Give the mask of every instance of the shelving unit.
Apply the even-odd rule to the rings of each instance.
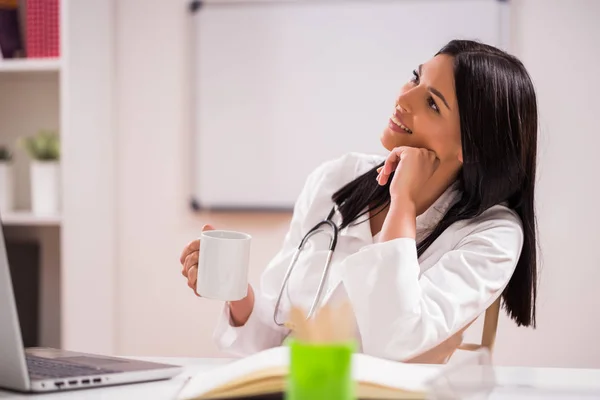
[[[0,217],[7,242],[18,243],[36,243],[40,246],[39,261],[39,294],[38,337],[40,346],[60,347],[62,339],[61,323],[61,290],[60,279],[62,273],[61,248],[63,244],[62,235],[62,215],[36,215],[31,212],[30,187],[30,157],[16,145],[20,138],[34,135],[41,129],[55,129],[61,134],[61,117],[62,107],[61,80],[62,60],[57,58],[0,59],[0,140],[0,144],[9,146],[13,154],[14,210],[3,213]]]
[[[0,73],[13,73],[36,72],[59,72],[61,68],[61,64],[60,59],[50,58],[52,59],[10,59],[0,60]]]
[[[5,236],[9,240],[34,241],[40,244],[40,345],[99,353],[114,354],[116,350],[116,291],[114,285],[117,280],[116,257],[116,176],[114,159],[116,132],[114,123],[115,47],[115,1],[83,2],[76,0],[60,0],[60,59],[36,59],[0,60],[0,144],[9,145],[14,152],[15,211],[1,215]],[[60,214],[55,216],[36,216],[31,213],[30,178],[30,158],[15,145],[20,137],[34,135],[41,129],[59,130],[61,145]]]
[[[3,224],[7,226],[60,226],[61,222],[61,215],[43,216],[36,215],[28,211],[14,211],[0,216]]]

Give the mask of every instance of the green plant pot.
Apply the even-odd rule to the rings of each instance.
[[[352,357],[355,347],[354,342],[327,344],[304,343],[291,339],[288,343],[290,350],[290,366],[285,397],[286,400],[348,400],[355,399],[355,390],[352,378]]]

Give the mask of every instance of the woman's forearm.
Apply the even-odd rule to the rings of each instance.
[[[230,309],[230,313],[233,324],[237,327],[245,325],[249,318],[253,310],[254,304],[254,292],[252,286],[248,284],[248,294],[244,299],[230,302],[229,305]]]
[[[384,242],[399,238],[410,238],[415,239],[416,235],[416,207],[414,202],[408,198],[400,197],[392,197],[390,206],[382,228],[381,241]]]

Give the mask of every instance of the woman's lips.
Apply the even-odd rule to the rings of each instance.
[[[397,133],[404,134],[408,134],[408,132],[407,132],[401,128],[391,119],[390,118],[388,125],[389,129]]]
[[[400,110],[399,112],[398,107],[397,106],[394,113],[391,117],[388,124],[391,130],[398,133],[405,133],[412,134],[413,132],[406,125],[402,120],[400,114]]]

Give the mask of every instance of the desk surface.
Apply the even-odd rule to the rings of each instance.
[[[600,369],[529,368],[517,367],[496,367],[495,371],[497,383],[497,388],[489,398],[493,400],[510,399],[550,399],[568,399],[572,400],[585,399],[600,399]],[[185,366],[184,371],[178,376],[172,379],[164,381],[71,391],[48,394],[29,395],[10,392],[0,390],[0,400],[22,400],[26,399],[61,400],[128,400],[133,399],[156,400],[173,400],[189,377],[199,372],[227,363],[228,359],[152,358],[142,358],[146,360]]]

